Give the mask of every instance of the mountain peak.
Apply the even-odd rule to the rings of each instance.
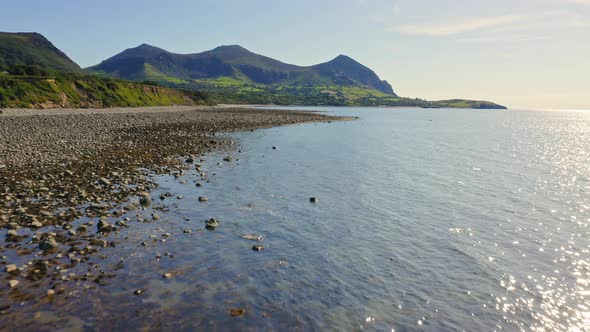
[[[221,45],[207,52],[212,53],[221,56],[238,56],[246,54],[250,54],[253,52],[251,52],[245,48],[239,45]]]
[[[381,81],[374,71],[348,56],[341,54],[332,60],[315,66],[323,75],[331,77],[333,81],[338,82],[344,85],[350,85],[359,84],[370,87],[385,93],[395,96],[395,93],[390,84],[386,81]]]
[[[137,48],[157,48],[153,46],[146,43],[142,43],[142,44],[136,47]]]
[[[346,55],[340,54],[332,60],[327,63],[338,65],[355,66],[360,66],[365,67],[357,61],[350,57]]]
[[[149,52],[166,52],[166,51],[162,49],[151,45],[146,43],[142,43],[142,44],[134,48],[127,49],[127,51],[132,50],[136,51]]]
[[[7,32],[0,32],[0,67],[5,67],[9,68],[16,65],[35,65],[47,69],[70,72],[78,72],[82,69],[70,59],[60,50],[56,47],[45,37],[41,34],[36,32],[19,32],[15,33]]]
[[[342,54],[341,54],[339,55],[332,60],[333,61],[338,61],[349,60],[353,60],[353,61],[355,60],[350,57],[346,55]]]
[[[213,49],[214,50],[236,50],[247,51],[247,49],[246,49],[240,45],[236,44],[231,44],[233,45],[221,45]]]

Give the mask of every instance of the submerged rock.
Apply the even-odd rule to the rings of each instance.
[[[242,238],[249,240],[256,241],[262,241],[263,239],[262,235],[246,234],[244,234],[243,236],[242,234]]]
[[[98,232],[105,233],[110,232],[115,230],[115,227],[107,222],[103,220],[100,220],[97,225]]]
[[[139,203],[144,206],[151,205],[152,203],[152,201],[150,197],[146,195],[139,198]]]
[[[234,317],[242,317],[246,312],[246,310],[242,308],[238,308],[240,309],[231,309],[230,311],[230,315]]]
[[[39,244],[39,248],[44,251],[49,251],[57,249],[58,245],[57,241],[52,237],[54,236],[47,236],[46,238],[42,240]]]
[[[257,251],[261,251],[265,249],[266,248],[262,245],[254,245],[252,248],[252,250]]]
[[[18,242],[21,238],[20,236],[19,238],[17,231],[13,229],[6,231],[6,241],[9,242]]]
[[[217,227],[219,226],[219,221],[213,218],[210,218],[210,219],[206,221],[206,228],[209,230],[213,230]]]

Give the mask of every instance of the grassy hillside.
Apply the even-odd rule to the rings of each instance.
[[[24,76],[0,75],[0,107],[44,108],[67,107],[77,108],[96,107],[128,107],[206,104],[206,98],[203,94],[178,90],[152,85],[86,76],[72,75],[50,76]]]
[[[215,103],[234,104],[266,104],[289,105],[326,105],[349,106],[400,106],[430,108],[463,108],[486,109],[504,109],[504,106],[489,102],[457,99],[445,101],[428,101],[423,99],[398,97],[387,94],[377,90],[353,86],[341,86],[329,83],[329,81],[323,83],[309,84],[302,82],[298,84],[271,86],[244,81],[228,77],[218,77],[218,78],[184,81],[180,84],[169,81],[168,84],[185,89],[203,91],[209,95],[211,101]]]
[[[360,89],[375,90],[391,96],[395,96],[393,89],[386,81],[382,81],[375,72],[351,58],[341,55],[330,61],[314,66],[298,66],[284,63],[268,57],[251,52],[239,45],[221,46],[206,52],[191,54],[180,54],[172,53],[150,45],[143,44],[137,47],[128,49],[88,69],[92,72],[132,80],[152,80],[165,84],[185,84],[193,86],[202,85],[206,87],[209,80],[215,80],[220,78],[240,81],[245,84],[264,85],[264,90],[268,91],[282,87],[292,88],[304,85],[327,86],[352,86]],[[198,85],[191,85],[194,81]]]
[[[490,102],[486,101],[469,100],[459,99],[454,99],[450,100],[446,100],[436,101],[431,102],[433,107],[440,108],[463,108],[484,109],[505,109],[506,107]]]
[[[12,33],[0,32],[0,71],[9,70],[17,66],[34,65],[47,70],[66,72],[75,72],[79,73],[82,71],[80,67],[44,37],[37,33]]]

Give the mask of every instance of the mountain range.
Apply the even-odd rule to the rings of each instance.
[[[179,54],[146,44],[127,49],[89,68],[82,69],[44,37],[37,33],[0,33],[0,71],[19,75],[40,76],[58,73],[66,73],[140,82],[207,93],[211,103],[288,104],[326,105],[401,106],[476,108],[505,108],[490,102],[457,99],[431,102],[422,99],[398,97],[388,82],[380,79],[374,71],[345,55],[340,55],[329,61],[311,66],[299,66],[285,63],[250,51],[239,45],[221,46],[205,52],[189,54]]]
[[[396,96],[390,84],[386,81],[380,79],[375,72],[347,56],[341,55],[330,61],[316,65],[306,67],[289,64],[261,55],[252,52],[238,45],[221,46],[205,52],[192,54],[176,54],[147,44],[143,44],[137,47],[128,49],[88,69],[116,77],[133,80],[152,80],[157,82],[174,84],[196,82],[207,83],[214,79],[226,83],[232,79],[245,84],[279,86],[352,86],[370,90],[374,90],[392,96]]]

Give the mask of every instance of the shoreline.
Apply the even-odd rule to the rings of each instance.
[[[248,130],[311,122],[328,122],[348,119],[301,111],[277,111],[212,107],[170,108],[165,107],[154,109],[118,109],[107,112],[100,110],[84,110],[56,113],[51,110],[34,110],[16,115],[6,112],[1,115],[0,130],[0,237],[5,240],[0,248],[0,265],[2,276],[0,288],[0,312],[3,322],[19,315],[17,304],[22,301],[45,302],[67,293],[70,283],[102,284],[110,272],[106,267],[99,276],[70,273],[72,269],[92,270],[87,265],[101,252],[101,248],[117,246],[108,235],[130,226],[131,221],[156,222],[160,219],[156,199],[149,194],[157,186],[150,177],[155,174],[169,174],[178,177],[190,169],[198,171],[195,186],[207,186],[208,174],[201,166],[205,154],[215,151],[230,151],[235,148],[234,142],[226,138],[217,137],[216,133]],[[138,215],[148,209],[153,212],[148,220]]]

